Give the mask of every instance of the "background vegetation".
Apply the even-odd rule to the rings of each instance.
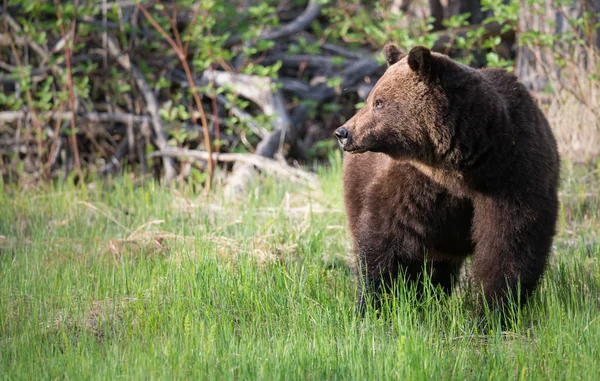
[[[90,179],[126,171],[142,178],[151,173],[154,177],[204,182],[218,169],[220,183],[235,163],[233,175],[227,180],[230,190],[243,190],[250,174],[267,161],[258,161],[257,156],[305,166],[324,160],[335,145],[330,133],[356,111],[384,70],[380,49],[390,41],[406,50],[421,43],[475,67],[500,65],[519,75],[544,106],[559,139],[563,156],[573,162],[593,161],[600,151],[599,44],[600,2],[592,0],[390,0],[384,1],[332,0],[80,1],[5,0],[2,8],[0,66],[0,159],[5,180],[21,179],[36,180],[69,176]],[[231,156],[211,156],[213,152],[256,154]],[[194,159],[180,149],[201,150]]]

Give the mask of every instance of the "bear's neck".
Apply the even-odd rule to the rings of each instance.
[[[510,179],[514,163],[518,158],[518,152],[516,143],[519,138],[518,131],[511,119],[505,103],[498,93],[493,91],[475,92],[455,103],[454,112],[451,118],[453,127],[453,148],[433,166],[448,172],[454,172],[459,173],[465,186],[474,191],[486,191],[493,189]]]
[[[465,181],[463,174],[458,171],[431,166],[420,161],[414,160],[405,161],[418,170],[434,182],[447,189],[449,193],[457,197],[469,197],[473,194]]]

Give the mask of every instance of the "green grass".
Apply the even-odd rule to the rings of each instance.
[[[566,168],[563,181],[560,229],[550,268],[531,304],[517,314],[515,326],[510,332],[493,331],[483,335],[469,313],[469,294],[462,292],[451,298],[434,298],[432,294],[417,304],[410,290],[401,290],[381,317],[369,312],[362,323],[354,317],[355,285],[351,269],[350,240],[344,223],[339,161],[329,169],[320,171],[320,187],[316,191],[299,184],[267,179],[245,197],[232,202],[192,193],[189,189],[169,190],[152,183],[137,186],[127,179],[84,189],[65,185],[26,190],[4,185],[0,196],[0,379],[236,379],[293,380],[355,379],[368,380],[509,379],[596,380],[600,371],[600,244],[592,242],[598,238],[599,173]]]

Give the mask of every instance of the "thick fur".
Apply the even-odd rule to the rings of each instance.
[[[362,290],[359,305],[362,311],[366,292],[378,294],[402,272],[410,280],[417,280],[426,260],[433,281],[448,292],[465,258],[474,254],[474,278],[481,284],[485,301],[493,307],[504,305],[509,292],[524,302],[535,289],[545,269],[555,231],[558,207],[559,157],[555,140],[545,117],[528,92],[514,76],[501,69],[473,69],[423,47],[413,48],[407,56],[401,56],[397,48],[390,44],[384,51],[389,68],[372,90],[363,108],[342,127],[347,131],[347,139],[339,140],[344,150],[344,188],[345,204],[354,246],[366,287]]]

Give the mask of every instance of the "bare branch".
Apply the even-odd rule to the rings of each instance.
[[[186,58],[187,50],[185,52],[176,27],[176,21],[169,17],[172,29],[176,36],[177,42],[176,44],[173,40],[159,24],[154,19],[142,4],[138,3],[137,5],[147,19],[153,26],[168,42],[172,46],[173,50],[177,55],[183,67],[190,86],[190,88],[198,110],[203,128],[204,142],[207,152],[211,153],[212,151],[209,128],[207,120],[193,76]],[[205,185],[205,189],[208,193],[210,189],[213,175],[213,163],[210,159],[208,162],[208,176]],[[195,117],[193,117],[193,121],[195,122]]]
[[[280,28],[263,33],[261,37],[265,39],[277,39],[294,34],[305,29],[320,13],[323,7],[315,0],[310,0],[307,7],[303,13],[293,21]]]
[[[289,36],[299,32],[305,29],[321,12],[323,6],[319,4],[317,0],[310,0],[309,3],[303,13],[291,22],[279,28],[263,32],[259,38],[273,40]],[[236,45],[242,42],[241,36],[232,37],[232,38],[227,42],[227,46]]]
[[[83,174],[81,166],[79,151],[77,142],[77,138],[75,124],[75,117],[76,107],[74,85],[73,81],[71,60],[72,52],[69,46],[67,34],[64,27],[60,10],[58,0],[54,0],[58,20],[60,20],[60,28],[62,39],[66,41],[64,46],[67,71],[67,86],[69,95],[68,102],[71,115],[72,113],[71,124],[71,134],[70,139],[78,174],[80,178],[83,178]],[[72,36],[73,49],[75,46],[76,13],[71,23],[70,35]],[[74,7],[75,13],[78,6],[78,0],[75,0]]]
[[[269,158],[273,157],[283,143],[286,136],[294,134],[292,123],[287,111],[283,97],[279,91],[273,91],[272,86],[273,84],[271,78],[245,75],[213,70],[211,73],[204,72],[202,80],[207,83],[210,75],[217,86],[230,86],[235,92],[257,104],[262,110],[265,115],[274,117],[273,124],[273,131],[266,135],[258,145],[255,154],[261,156]],[[236,166],[233,173],[230,177],[225,192],[229,197],[243,192],[248,182],[252,177],[254,170],[253,164],[245,163],[244,165]]]
[[[462,28],[449,31],[439,32],[437,41],[433,45],[432,50],[437,52],[446,53],[453,47],[448,45],[459,37],[466,37],[470,31],[474,31],[483,28],[484,32],[479,41],[484,41],[489,38],[499,36],[504,40],[511,41],[515,41],[515,33],[514,29],[504,30],[505,25],[495,22],[491,22],[493,23],[470,25]]]
[[[42,58],[41,67],[49,60],[49,56],[47,51],[35,42],[28,38],[27,37],[26,43]],[[17,32],[21,32],[22,30],[21,26],[7,13],[4,13],[4,16],[10,26]],[[17,43],[21,41],[20,39],[17,39]]]
[[[277,116],[274,124],[274,128],[285,128],[285,125],[289,125],[289,118],[286,111],[283,98],[279,92],[273,92],[272,88],[274,84],[270,78],[239,74],[221,71],[214,71],[211,73],[204,71],[202,79],[202,83],[208,83],[211,76],[217,86],[230,86],[234,92],[256,103],[263,111],[268,116]]]
[[[223,162],[236,162],[248,164],[275,175],[283,176],[297,181],[306,182],[310,185],[314,185],[317,181],[317,176],[306,171],[283,164],[275,160],[263,157],[253,154],[229,153],[214,153],[211,155],[204,151],[182,149],[170,147],[166,150],[156,151],[151,153],[148,157],[165,156],[198,160],[207,161],[212,156],[212,160]]]
[[[143,95],[146,102],[146,106],[151,118],[152,125],[156,136],[156,142],[159,149],[163,150],[167,149],[167,136],[163,129],[160,116],[158,112],[158,103],[152,90],[145,80],[141,72],[132,64],[128,54],[120,50],[113,38],[107,35],[107,45],[109,53],[124,69],[129,71]],[[174,179],[176,174],[173,164],[173,159],[166,156],[163,160],[163,166],[165,170],[166,181],[169,182]]]
[[[130,122],[139,124],[150,123],[152,119],[147,116],[121,113],[106,113],[88,112],[74,115],[76,118],[85,120],[89,122],[104,123],[128,123]],[[13,122],[26,116],[26,112],[22,111],[5,111],[0,113],[0,121],[8,123]],[[40,114],[40,119],[49,119],[71,120],[72,116],[70,112],[47,112]]]

